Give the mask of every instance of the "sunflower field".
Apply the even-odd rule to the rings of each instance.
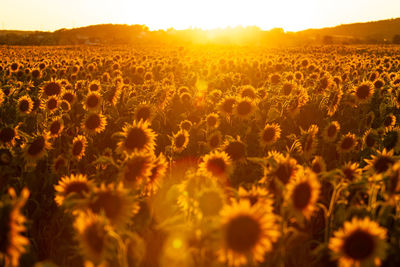
[[[329,46],[298,48],[264,49],[250,47],[193,45],[182,47],[163,46],[149,47],[116,46],[0,47],[0,266],[30,266],[43,267],[66,266],[200,266],[297,266],[400,266],[400,48],[395,46]]]

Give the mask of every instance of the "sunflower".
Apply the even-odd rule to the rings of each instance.
[[[17,108],[18,106],[18,112],[21,114],[26,114],[24,115],[31,113],[31,112],[33,109],[33,102],[31,98],[27,95],[24,95],[18,99]]]
[[[147,121],[151,121],[154,114],[153,110],[152,105],[145,101],[141,103],[136,107],[134,116],[136,121],[141,121],[139,120]]]
[[[220,131],[215,131],[207,137],[207,143],[208,147],[212,150],[217,148],[221,145],[222,139],[222,135]]]
[[[256,106],[253,100],[247,97],[243,98],[238,99],[234,108],[234,111],[237,116],[242,119],[244,119],[248,118],[255,112]]]
[[[64,124],[62,119],[60,118],[55,118],[57,119],[53,119],[53,121],[49,124],[48,129],[50,137],[54,137],[52,138],[58,137],[61,133],[64,127]]]
[[[180,122],[179,127],[180,129],[185,130],[189,132],[192,127],[192,125],[193,125],[191,121],[187,120],[184,120]]]
[[[224,152],[216,151],[214,151],[204,156],[202,161],[199,165],[199,171],[214,177],[225,179],[229,176],[230,171],[232,162],[228,154]]]
[[[12,152],[11,148],[0,148],[0,166],[3,165],[10,165],[12,161],[13,157],[13,150]]]
[[[388,170],[385,174],[385,179],[387,176],[386,185],[387,191],[391,197],[397,200],[399,199],[400,189],[400,161],[397,161],[393,166],[393,167]]]
[[[218,216],[220,212],[226,203],[226,199],[225,195],[223,191],[220,187],[215,185],[215,186],[208,188],[201,189],[195,199],[196,203],[196,209],[195,213],[197,214],[199,218],[208,218]]]
[[[257,98],[257,94],[255,88],[251,85],[246,85],[239,88],[239,93],[240,97],[244,98],[247,97],[253,99]]]
[[[102,102],[102,97],[100,93],[96,91],[90,91],[87,95],[85,100],[84,103],[84,108],[89,111],[97,111],[100,109]]]
[[[260,141],[263,146],[266,146],[274,144],[280,137],[281,133],[281,129],[279,125],[280,124],[274,123],[270,124],[266,124],[263,130],[261,131],[260,136]]]
[[[150,176],[148,177],[148,181],[146,185],[146,193],[149,195],[155,194],[161,186],[162,180],[164,177],[166,173],[166,171],[168,167],[168,163],[166,160],[165,156],[161,153],[154,159],[153,163],[153,167],[152,167]]]
[[[126,158],[124,162],[122,163],[122,167],[119,174],[120,179],[123,183],[125,187],[129,188],[138,189],[146,184],[149,178],[152,173],[151,171],[154,166],[153,161],[154,163],[154,155],[147,152],[140,152],[138,153],[134,153]]]
[[[78,241],[81,248],[81,252],[85,258],[96,264],[100,264],[105,261],[112,243],[112,239],[109,233],[108,221],[102,216],[97,215],[90,212],[80,212],[74,222],[74,227],[77,231],[76,237]]]
[[[396,123],[396,117],[392,114],[390,114],[386,116],[383,122],[383,126],[384,126],[386,131],[388,131],[392,130],[394,126]]]
[[[84,155],[85,154],[85,150],[87,146],[87,141],[86,137],[82,135],[77,135],[79,136],[74,137],[73,142],[72,140],[71,154],[73,158],[79,161]]]
[[[14,189],[15,188],[9,188],[8,193],[11,199],[7,199],[4,201],[0,201],[0,230],[1,228],[0,237],[0,261],[7,266],[19,266],[19,259],[22,253],[26,251],[24,246],[29,245],[29,240],[22,233],[27,229],[24,225],[26,218],[21,213],[21,208],[25,205],[30,193],[27,188],[23,188],[18,198]]]
[[[249,201],[251,206],[255,205],[256,204],[262,205],[264,210],[268,212],[272,212],[273,210],[273,197],[268,190],[260,186],[254,185],[252,185],[250,189],[245,189],[244,187],[240,186],[238,190],[238,193],[239,199],[243,200],[247,200]]]
[[[43,133],[43,134],[32,137],[30,141],[22,145],[22,149],[24,154],[24,157],[28,164],[29,165],[34,163],[45,155],[47,150],[51,148],[51,144],[48,142],[49,138],[48,134],[47,133]]]
[[[385,149],[381,150],[383,151],[377,151],[377,155],[372,155],[371,157],[373,158],[369,159],[364,159],[364,161],[368,164],[363,168],[371,174],[381,174],[387,171],[396,161],[393,155],[394,151],[392,150],[388,151]]]
[[[101,90],[101,86],[99,81],[98,80],[94,80],[88,84],[88,90],[92,92],[95,91],[99,91]]]
[[[78,174],[76,175],[72,174],[70,175],[61,177],[60,181],[54,187],[56,193],[54,199],[57,205],[61,207],[68,197],[70,200],[72,196],[76,200],[80,200],[84,199],[85,195],[92,191],[94,184],[92,180],[88,180],[86,175]]]
[[[337,150],[341,153],[345,153],[350,152],[355,149],[355,148],[357,144],[357,140],[355,134],[351,134],[350,132],[343,136],[342,137],[337,145]]]
[[[343,95],[343,91],[339,88],[335,87],[335,88],[329,90],[325,93],[327,102],[326,104],[327,114],[329,116],[333,116],[336,112],[338,108]]]
[[[226,205],[220,213],[221,217],[222,244],[222,248],[217,252],[219,261],[224,262],[229,266],[237,266],[246,264],[249,262],[262,262],[266,252],[272,251],[274,242],[278,240],[281,234],[277,222],[277,217],[273,213],[264,211],[260,205],[255,205],[251,206],[249,201],[245,200],[238,201],[233,201],[231,205]]]
[[[99,187],[95,187],[90,195],[88,196],[87,203],[89,210],[96,214],[104,213],[112,225],[121,226],[125,225],[130,219],[134,214],[138,212],[138,206],[133,197],[128,190],[124,188],[122,183],[115,184],[113,183],[106,186],[103,182]]]
[[[107,124],[107,121],[105,116],[100,113],[91,112],[86,115],[82,124],[82,126],[87,133],[89,134],[93,134],[100,133],[104,131]]]
[[[58,97],[52,96],[45,99],[43,100],[43,104],[41,104],[45,107],[48,112],[52,113],[54,112],[58,109],[60,101],[59,101]]]
[[[234,106],[236,105],[237,101],[235,97],[230,96],[226,96],[220,101],[218,105],[218,109],[222,114],[227,115],[232,115],[234,110]]]
[[[67,160],[63,157],[65,156],[59,155],[58,157],[54,159],[52,164],[51,166],[51,170],[55,173],[60,173],[66,170],[67,164]]]
[[[63,89],[62,85],[59,80],[56,80],[52,79],[52,80],[45,83],[41,88],[41,92],[45,97],[58,96],[62,93]]]
[[[400,150],[400,127],[396,126],[391,130],[387,132],[386,133],[384,137],[383,143],[386,149],[393,149],[395,153],[398,153]]]
[[[122,132],[123,138],[118,144],[117,150],[122,154],[124,152],[129,154],[135,151],[140,152],[149,151],[153,151],[155,146],[155,142],[156,134],[149,126],[149,122],[140,120],[140,122],[134,121],[132,125],[125,125]]]
[[[354,90],[354,95],[358,103],[364,103],[366,102],[372,97],[374,88],[373,84],[370,82],[366,81],[357,86]]]
[[[213,129],[218,128],[220,122],[218,114],[214,113],[211,113],[207,115],[205,121],[208,128]]]
[[[314,125],[311,125],[307,131],[302,133],[304,135],[302,145],[303,154],[305,158],[310,158],[315,152],[317,148],[318,142],[318,140],[316,136],[318,132],[318,126],[313,124]]]
[[[343,178],[344,177],[347,181],[353,182],[357,181],[361,179],[362,171],[361,167],[360,169],[359,167],[359,163],[355,162],[347,162],[342,166],[340,170]]]
[[[18,126],[15,127],[4,127],[0,129],[0,144],[8,146],[14,146],[15,144],[15,139],[17,139],[19,137],[18,132]]]
[[[336,121],[332,121],[324,128],[323,135],[324,140],[328,142],[334,142],[340,130],[340,124]]]
[[[177,133],[173,134],[172,145],[172,150],[178,153],[182,152],[187,146],[189,142],[189,133],[185,130],[180,129]]]
[[[311,164],[311,168],[314,173],[318,174],[326,171],[326,164],[324,158],[320,156],[315,156]]]
[[[273,152],[269,152],[267,157],[273,160],[272,164],[269,165],[265,170],[265,178],[263,178],[262,182],[266,182],[266,177],[270,176],[278,180],[281,184],[285,185],[295,176],[297,171],[299,167],[296,160],[288,155],[285,156],[280,153]],[[274,184],[276,181],[269,181]]]
[[[383,259],[385,258],[386,254],[387,245],[385,241],[387,232],[384,228],[380,227],[376,222],[372,221],[368,218],[360,219],[354,218],[350,221],[345,222],[343,227],[334,233],[329,242],[329,247],[333,259],[337,259],[340,267],[363,266],[380,266]]]
[[[66,101],[71,105],[73,105],[77,100],[77,96],[75,92],[71,90],[67,90],[62,94],[61,99]]]
[[[366,148],[372,148],[377,144],[379,136],[376,130],[374,129],[367,129],[363,135],[362,139],[363,147]]]
[[[286,199],[285,200],[286,204],[290,209],[294,215],[299,216],[303,216],[307,219],[310,219],[311,215],[315,211],[316,205],[320,192],[320,184],[318,179],[316,175],[312,170],[303,168],[299,168],[294,178],[287,184],[286,188],[287,192],[285,195]]]
[[[242,162],[246,160],[246,146],[240,139],[240,137],[237,137],[237,139],[229,140],[225,140],[222,150],[227,153],[231,160],[235,162]]]

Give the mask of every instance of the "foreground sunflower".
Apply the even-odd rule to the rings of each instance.
[[[263,262],[265,253],[273,250],[273,243],[277,241],[280,236],[279,226],[275,215],[262,209],[262,206],[256,204],[252,206],[249,201],[245,200],[238,201],[233,201],[231,205],[226,205],[220,213],[222,222],[221,228],[222,232],[222,248],[217,252],[219,260],[230,266],[238,266],[253,262]]]
[[[211,176],[219,178],[226,179],[229,174],[231,165],[232,164],[229,155],[224,152],[214,151],[204,156],[202,161],[199,165],[199,171],[203,172]]]
[[[117,151],[122,154],[122,153],[126,153],[130,154],[135,151],[140,152],[149,151],[153,151],[155,146],[155,142],[156,134],[149,126],[148,121],[139,120],[141,121],[135,121],[130,125],[124,125],[122,134],[123,138],[118,144]]]
[[[274,144],[280,137],[281,133],[281,128],[280,128],[279,124],[274,123],[272,124],[266,124],[263,130],[261,131],[260,136],[260,141],[263,146],[266,146]]]
[[[100,113],[91,112],[86,115],[84,120],[82,124],[83,129],[89,134],[93,134],[100,133],[104,131],[107,124],[107,121],[105,116]]]
[[[332,258],[337,259],[340,267],[363,266],[377,266],[381,265],[381,262],[385,257],[387,245],[385,241],[387,231],[376,223],[368,218],[361,219],[353,218],[352,221],[344,222],[344,227],[335,232],[333,237],[329,240],[329,247],[332,253]]]
[[[316,207],[316,203],[318,199],[320,192],[320,184],[316,174],[309,169],[299,168],[294,179],[291,180],[286,187],[287,191],[285,195],[286,199],[285,198],[286,204],[295,216],[301,215],[309,220]]]
[[[122,163],[122,167],[119,174],[119,178],[123,183],[126,188],[139,189],[144,186],[147,182],[149,178],[152,173],[151,171],[154,166],[153,161],[154,163],[154,155],[147,152],[140,153],[135,153],[131,155]]]
[[[19,266],[19,259],[21,254],[25,252],[25,246],[29,244],[29,240],[22,234],[26,229],[24,225],[26,218],[22,215],[20,210],[25,204],[30,194],[27,188],[23,189],[19,197],[17,197],[15,190],[11,187],[8,192],[8,193],[11,198],[10,200],[0,201],[0,263],[2,263],[6,266]]]
[[[81,252],[85,259],[86,259],[97,265],[103,263],[108,255],[108,251],[110,248],[112,240],[109,234],[109,228],[107,220],[103,217],[92,213],[85,213],[81,212],[78,215],[74,223],[74,227],[77,231],[76,237],[79,243],[81,248]]]

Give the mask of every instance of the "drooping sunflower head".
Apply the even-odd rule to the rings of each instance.
[[[383,127],[384,127],[386,131],[388,131],[392,129],[396,123],[396,117],[392,114],[388,114],[385,118],[383,122]]]
[[[135,115],[135,120],[138,121],[142,120],[145,121],[151,121],[154,112],[153,111],[152,105],[146,102],[142,102],[136,107],[134,117]]]
[[[74,137],[73,142],[72,140],[71,154],[74,159],[79,160],[84,156],[87,145],[87,141],[86,137],[82,135],[77,135],[79,136]]]
[[[227,115],[232,115],[234,110],[234,106],[236,105],[237,101],[235,97],[229,96],[227,96],[221,100],[218,105],[218,109],[222,114]]]
[[[146,187],[145,192],[149,195],[156,193],[161,186],[164,177],[165,177],[168,166],[168,162],[166,160],[165,156],[161,153],[154,159],[153,163],[153,167],[152,167],[150,176],[148,177],[148,181],[145,187]]]
[[[104,131],[107,124],[107,122],[106,118],[103,114],[94,112],[91,112],[86,115],[82,124],[83,129],[89,134],[93,135],[94,134],[100,133]]]
[[[329,248],[331,251],[332,258],[338,260],[340,266],[379,266],[386,255],[387,245],[385,241],[387,230],[379,225],[375,222],[367,218],[362,219],[354,218],[350,221],[345,222],[343,227],[334,233],[329,242]]]
[[[340,169],[343,176],[347,181],[354,182],[358,181],[361,178],[362,170],[363,169],[359,168],[359,163],[355,162],[347,162]]]
[[[239,137],[236,139],[228,140],[228,139],[224,142],[222,150],[226,153],[227,153],[233,162],[242,162],[246,160],[246,147],[245,143],[242,142]]]
[[[313,124],[309,128],[306,132],[304,132],[302,140],[302,148],[303,154],[305,158],[310,158],[315,152],[317,148],[318,142],[317,135],[319,128],[318,130],[318,126]]]
[[[15,139],[17,139],[19,135],[18,134],[18,126],[16,127],[9,127],[7,126],[0,129],[0,144],[9,145],[13,146],[15,143]]]
[[[207,137],[207,143],[208,147],[212,150],[217,148],[221,145],[222,141],[222,135],[220,131],[215,131]]]
[[[130,154],[135,151],[140,152],[146,151],[153,152],[155,145],[155,141],[156,135],[154,131],[149,127],[149,122],[140,120],[142,121],[134,121],[132,125],[128,125],[124,126],[122,134],[123,138],[118,144],[117,150],[121,153],[126,153]]]
[[[245,187],[240,186],[238,190],[238,195],[240,199],[247,200],[249,201],[251,206],[255,205],[256,204],[262,205],[264,210],[270,212],[274,211],[273,210],[273,197],[271,193],[265,188],[260,186],[254,185],[253,185],[248,189],[243,188]]]
[[[273,250],[273,243],[277,241],[280,236],[279,228],[277,222],[277,218],[273,213],[267,212],[258,205],[251,206],[249,201],[242,200],[238,202],[234,201],[230,205],[226,205],[220,213],[221,217],[222,247],[217,253],[220,261],[226,263],[230,266],[237,266],[246,264],[250,261],[259,262],[263,262],[265,253]]]
[[[311,164],[311,168],[314,173],[318,174],[326,171],[326,164],[324,158],[320,156],[315,156]]]

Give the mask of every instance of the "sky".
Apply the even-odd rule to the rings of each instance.
[[[286,31],[296,31],[311,28],[329,27],[347,23],[363,22],[400,17],[400,0],[261,0],[204,0],[198,1],[184,0],[48,0],[0,0],[0,29],[15,30],[33,30],[52,31],[62,28],[73,28],[90,25],[107,23],[120,24],[145,24],[152,30],[173,28],[177,29],[196,28],[208,29],[255,25],[265,30],[277,27],[282,28]]]

